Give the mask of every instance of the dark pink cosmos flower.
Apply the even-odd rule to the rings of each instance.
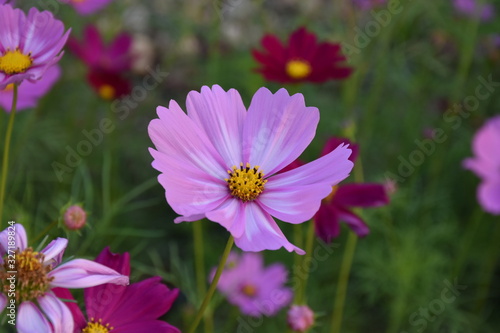
[[[320,208],[313,218],[315,225],[317,235],[326,242],[329,242],[340,234],[340,222],[347,223],[350,228],[360,237],[366,236],[369,232],[369,228],[361,218],[351,211],[351,207],[361,207],[363,208],[383,206],[389,203],[389,201],[384,184],[366,183],[350,183],[346,184],[333,186],[332,191],[322,202]],[[349,158],[353,163],[356,160],[359,149],[358,145],[352,144],[349,140],[341,138],[331,138],[326,142],[321,155],[328,154],[340,144],[349,144],[353,152]],[[303,164],[299,159],[287,167],[287,169],[292,169]]]
[[[118,73],[112,72],[107,71],[94,68],[91,68],[87,75],[87,79],[91,86],[100,97],[106,100],[112,100],[129,94],[131,90],[131,82],[122,75]]]
[[[111,72],[121,72],[130,70],[132,59],[130,51],[132,41],[132,37],[126,33],[122,33],[115,38],[109,45],[105,45],[100,33],[98,29],[92,25],[88,25],[85,29],[83,39],[81,42],[74,38],[68,40],[68,48],[89,67],[93,68],[97,68]]]
[[[287,45],[282,44],[276,36],[268,34],[264,36],[261,43],[265,51],[252,50],[253,57],[262,65],[256,70],[263,75],[266,80],[282,83],[312,82],[319,83],[334,79],[343,79],[348,77],[352,73],[352,68],[341,65],[346,59],[342,53],[340,44],[326,42],[318,43],[316,35],[307,31],[303,26],[291,34]]]
[[[478,130],[473,140],[473,147],[474,157],[466,159],[463,163],[464,167],[474,172],[477,176],[481,178],[482,182],[478,187],[477,194],[478,201],[485,211],[495,215],[500,215],[500,147],[500,116],[496,116],[487,121],[485,125]]]
[[[180,329],[157,319],[168,312],[179,293],[178,289],[170,289],[161,282],[161,277],[154,277],[126,286],[118,286],[107,284],[98,287],[86,288],[84,292],[85,305],[88,321],[76,303],[70,302],[65,303],[73,315],[75,326],[74,333],[87,332],[135,333],[140,332],[171,333],[180,333]],[[117,271],[126,276],[130,275],[130,257],[128,253],[121,254],[112,254],[107,246],[94,261]],[[60,299],[74,299],[68,289],[58,288],[54,292]]]

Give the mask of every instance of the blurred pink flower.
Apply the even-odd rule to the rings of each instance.
[[[33,82],[27,81],[20,85],[19,84],[18,90],[17,111],[26,109],[36,107],[38,100],[47,94],[55,83],[59,80],[61,73],[61,69],[59,65],[54,65],[47,69],[46,73],[44,75],[40,80]],[[13,95],[12,83],[4,89],[0,91],[0,106],[6,111],[10,113]]]
[[[487,121],[477,132],[472,143],[473,152],[475,156],[464,160],[463,165],[466,169],[473,171],[482,181],[477,190],[477,197],[480,204],[486,212],[496,215],[500,215],[500,147],[500,116],[495,116]]]
[[[492,19],[495,15],[494,6],[491,4],[478,2],[477,0],[453,0],[454,6],[457,11],[462,14],[475,18],[479,18],[484,21],[488,21]]]
[[[19,84],[25,80],[32,82],[40,80],[48,69],[60,60],[63,54],[62,49],[69,35],[70,29],[64,34],[64,26],[62,22],[55,19],[51,12],[46,11],[40,12],[36,8],[31,8],[27,16],[19,9],[14,9],[9,5],[0,5],[0,90],[4,90],[7,85],[14,83]]]
[[[243,314],[256,317],[261,315],[274,316],[280,310],[291,302],[293,295],[292,289],[283,286],[287,281],[288,277],[288,273],[284,265],[278,263],[264,267],[262,255],[258,253],[244,253],[240,255],[232,252],[229,262],[222,274],[217,287],[220,292],[225,295],[230,303],[238,307]]]
[[[369,232],[369,228],[361,218],[350,210],[353,207],[362,207],[362,208],[383,206],[389,203],[389,201],[384,184],[368,183],[349,183],[343,185],[333,186],[329,195],[323,200],[319,209],[313,218],[315,225],[317,235],[323,240],[328,243],[334,238],[338,237],[340,233],[340,222],[345,222],[360,237],[366,236]],[[341,138],[331,138],[326,142],[322,152],[322,156],[327,154],[340,145],[349,145],[353,152],[349,159],[354,163],[358,154],[358,144],[352,144],[349,140]],[[303,164],[299,159],[287,167],[286,170],[293,169]]]
[[[75,323],[75,332],[110,332],[131,333],[144,332],[167,333],[181,333],[178,329],[167,323],[157,319],[170,310],[179,293],[178,289],[170,289],[165,285],[161,283],[161,277],[153,277],[127,286],[121,286],[106,284],[84,289],[84,295],[87,320],[77,304],[72,302],[65,303],[72,313]],[[111,253],[108,246],[98,256],[95,261],[117,271],[126,276],[130,276],[130,257],[128,253],[120,254]],[[74,299],[69,290],[57,287],[54,291],[57,296],[64,299]]]
[[[163,173],[158,178],[165,190],[168,203],[180,216],[174,222],[195,221],[205,217],[222,225],[234,236],[236,245],[246,251],[274,250],[285,247],[289,252],[305,253],[288,241],[272,217],[295,224],[310,220],[318,210],[322,199],[330,193],[333,186],[347,177],[354,164],[348,160],[351,150],[345,145],[339,145],[335,150],[319,159],[288,172],[276,174],[300,155],[313,139],[319,119],[319,110],[314,107],[306,107],[302,94],[289,95],[285,89],[280,89],[275,95],[265,88],[259,89],[254,96],[247,112],[238,92],[233,89],[226,92],[217,84],[211,88],[204,86],[200,93],[193,91],[187,97],[187,116],[175,101],[170,102],[169,108],[157,107],[159,119],[150,121],[149,134],[157,149],[149,149],[154,159],[152,166]]]
[[[308,306],[304,305],[292,305],[289,310],[287,314],[287,321],[289,326],[293,331],[300,332],[305,332],[309,330],[313,326],[315,321],[315,317],[314,313]]]
[[[120,274],[114,270],[95,262],[83,259],[74,259],[61,264],[64,251],[69,240],[62,238],[58,238],[49,243],[42,251],[38,252],[29,247],[25,228],[20,224],[15,224],[0,233],[0,258],[1,262],[0,271],[0,313],[15,299],[18,307],[16,326],[18,332],[30,333],[49,332],[73,332],[74,325],[72,315],[66,306],[54,294],[52,289],[56,287],[73,288],[86,288],[107,283],[126,285],[129,281],[128,277]],[[7,279],[13,275],[8,271],[18,271],[15,275],[16,279],[15,298],[6,296],[11,282]],[[8,251],[15,249],[15,262],[8,256]]]
[[[69,4],[73,6],[78,13],[83,16],[89,15],[94,13],[106,7],[109,3],[113,1],[114,0],[61,0],[61,2],[69,3]]]
[[[353,0],[354,4],[358,7],[363,10],[369,10],[379,6],[383,5],[388,1],[386,0]]]
[[[64,221],[64,225],[70,230],[78,230],[84,227],[84,226],[86,222],[87,214],[83,208],[81,206],[77,205],[73,205],[69,207],[68,207],[64,213],[63,219]]]

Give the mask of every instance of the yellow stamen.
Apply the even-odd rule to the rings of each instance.
[[[325,201],[323,202],[330,203],[332,201],[335,195],[338,190],[338,186],[336,185],[337,186],[332,186],[332,190],[328,196],[323,199]]]
[[[98,92],[99,96],[106,100],[110,100],[114,98],[116,92],[114,87],[108,84],[103,84],[105,85],[100,86],[98,90]]]
[[[97,321],[93,318],[90,319],[92,320],[88,322],[86,327],[82,329],[82,333],[107,333],[113,330],[114,328],[108,323],[104,325],[102,323],[102,318]]]
[[[23,73],[30,68],[34,60],[31,58],[31,54],[26,55],[19,51],[19,48],[14,51],[8,51],[0,57],[0,71],[1,71],[8,75]]]
[[[264,179],[264,174],[259,170],[259,166],[251,167],[248,162],[244,168],[243,163],[240,163],[240,167],[233,166],[232,170],[227,171],[230,176],[231,177],[224,180],[228,182],[229,191],[230,190],[232,195],[240,199],[244,202],[250,201],[255,199],[264,191],[264,184],[268,181]]]
[[[286,71],[289,76],[294,79],[302,79],[306,77],[310,74],[312,70],[311,66],[308,62],[301,60],[292,60],[287,63],[286,67]]]
[[[241,289],[242,293],[246,295],[247,296],[252,297],[256,296],[257,292],[257,288],[253,285],[249,284],[245,284]]]

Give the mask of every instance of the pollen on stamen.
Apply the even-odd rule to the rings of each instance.
[[[244,202],[250,201],[255,199],[264,191],[264,186],[267,181],[264,177],[264,175],[259,166],[251,167],[250,163],[243,164],[241,162],[239,168],[233,165],[232,170],[227,171],[230,177],[225,179],[228,184],[228,188],[233,196],[238,198]]]

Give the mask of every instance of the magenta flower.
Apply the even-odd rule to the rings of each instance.
[[[345,222],[360,237],[366,236],[369,232],[369,228],[360,217],[351,211],[351,207],[377,207],[385,205],[389,203],[389,201],[384,184],[366,183],[361,184],[357,183],[350,183],[333,187],[330,194],[322,201],[321,206],[313,219],[315,224],[316,234],[327,243],[340,234],[340,222]],[[338,146],[342,144],[349,144],[353,152],[349,159],[354,163],[358,154],[358,145],[352,144],[348,139],[332,138],[326,142],[321,156],[329,153]],[[292,165],[287,167],[288,170],[303,164],[299,161],[295,161]]]
[[[36,8],[31,8],[27,16],[19,9],[14,9],[9,5],[0,5],[0,90],[3,90],[8,85],[12,83],[20,83],[24,80],[28,80],[34,82],[41,79],[46,71],[53,65],[59,61],[63,54],[62,49],[69,35],[70,31],[64,32],[64,26],[62,22],[55,19],[51,13],[47,11],[39,12]]]
[[[113,39],[109,45],[105,45],[98,29],[94,25],[89,25],[85,27],[83,39],[80,43],[75,37],[68,40],[68,46],[71,51],[85,63],[88,67],[117,73],[130,70],[132,60],[130,50],[132,42],[131,36],[126,33],[122,33]]]
[[[125,285],[129,282],[128,277],[120,274],[114,270],[92,261],[81,259],[74,259],[61,264],[64,251],[68,243],[67,239],[59,238],[49,243],[42,251],[38,252],[29,247],[25,230],[21,224],[15,224],[0,233],[0,256],[1,260],[0,273],[0,312],[6,309],[9,314],[11,310],[11,304],[15,302],[17,311],[16,326],[17,330],[24,333],[59,332],[72,332],[74,326],[71,314],[67,307],[54,294],[52,289],[56,287],[71,288],[86,288],[106,283]],[[15,285],[15,292],[11,292],[11,280]],[[15,253],[15,261],[7,255]],[[9,272],[18,271],[14,274]]]
[[[229,262],[222,274],[217,287],[220,292],[225,295],[230,303],[238,307],[243,314],[256,317],[262,315],[273,316],[281,309],[286,306],[291,302],[293,295],[292,289],[283,286],[288,280],[288,273],[283,264],[274,264],[264,267],[262,255],[257,253],[245,253],[238,255],[233,252]]]
[[[308,306],[304,305],[292,305],[289,310],[287,314],[287,322],[289,326],[293,331],[300,332],[306,332],[313,326],[315,321],[315,317],[314,313]]]
[[[69,3],[69,4],[73,6],[78,13],[83,16],[89,15],[101,10],[107,6],[112,0],[61,0],[61,2]]]
[[[479,18],[483,21],[489,21],[493,18],[495,13],[494,10],[494,6],[491,4],[478,2],[477,0],[454,0],[454,6],[457,11],[462,14],[474,18]]]
[[[474,172],[482,181],[477,190],[477,197],[480,204],[486,212],[496,215],[500,215],[500,156],[499,152],[500,142],[500,116],[495,116],[487,121],[485,125],[479,129],[474,138],[472,143],[473,151],[475,156],[464,160],[464,167]]]
[[[217,85],[211,88],[204,86],[200,93],[193,91],[187,96],[187,116],[175,101],[170,101],[169,108],[157,107],[159,119],[152,120],[149,126],[149,134],[157,150],[149,149],[154,158],[153,167],[160,171],[159,181],[165,189],[167,202],[180,216],[174,222],[193,221],[205,218],[223,225],[234,237],[236,245],[246,251],[274,250],[283,247],[289,251],[304,252],[289,242],[279,228],[272,216],[286,222],[297,224],[312,218],[319,208],[321,200],[331,192],[331,187],[347,177],[353,165],[348,158],[351,152],[346,145],[340,145],[337,149],[317,160],[288,172],[275,174],[296,159],[313,139],[319,119],[319,112],[317,108],[305,106],[302,94],[289,95],[285,89],[280,89],[275,95],[265,88],[259,89],[254,96],[247,112],[238,92],[232,89],[227,92]]]
[[[61,69],[58,65],[54,65],[47,69],[47,70],[43,77],[38,81],[33,82],[27,81],[18,87],[17,111],[35,107],[38,103],[38,100],[48,93],[54,84],[59,80],[61,73]],[[6,111],[10,113],[13,96],[12,83],[4,89],[0,91],[0,106]]]
[[[168,312],[179,293],[178,289],[170,289],[161,282],[161,277],[154,277],[126,286],[120,286],[107,284],[85,289],[84,294],[85,304],[88,321],[76,303],[66,303],[72,314],[75,322],[75,332],[108,332],[131,333],[144,332],[167,333],[181,333],[178,329],[163,321],[157,319]],[[130,257],[128,253],[121,254],[112,254],[107,246],[98,256],[95,261],[117,271],[126,276],[130,275]],[[58,288],[54,291],[58,297],[66,299],[74,299],[68,289]]]

